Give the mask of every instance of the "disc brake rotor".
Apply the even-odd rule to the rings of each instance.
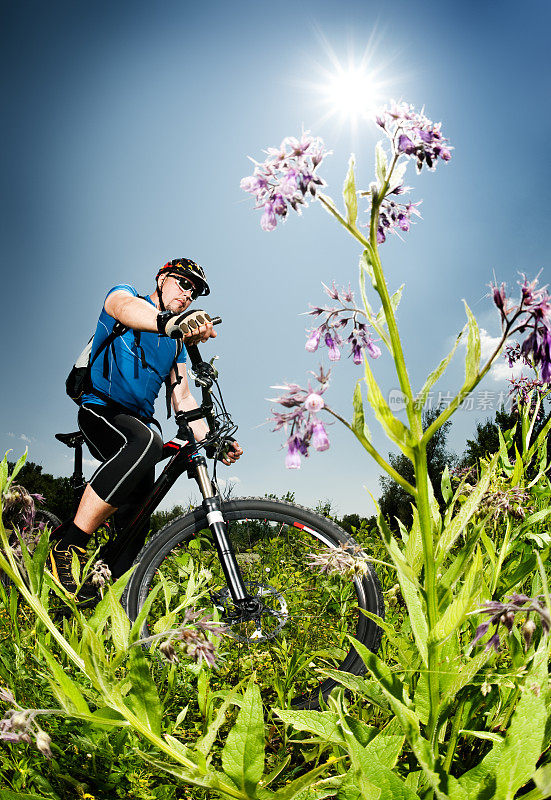
[[[289,617],[287,604],[282,594],[271,585],[252,582],[245,582],[245,586],[249,595],[256,601],[249,610],[236,607],[227,586],[223,587],[211,595],[213,602],[221,613],[221,621],[226,627],[226,634],[237,641],[247,643],[257,643],[275,638],[287,622]]]

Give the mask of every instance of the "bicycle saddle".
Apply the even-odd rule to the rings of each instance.
[[[69,433],[59,433],[55,434],[55,438],[69,447],[73,448],[84,443],[84,437],[80,431]]]

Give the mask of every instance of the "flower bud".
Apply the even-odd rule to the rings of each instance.
[[[310,393],[304,402],[304,406],[308,411],[313,412],[318,412],[323,408],[325,404],[323,398],[319,394],[315,393]]]
[[[522,627],[521,631],[527,648],[530,646],[534,633],[536,629],[536,625],[534,621],[528,618]]]
[[[45,732],[43,730],[39,730],[36,737],[36,744],[38,751],[48,758],[52,758],[51,743],[51,739],[49,735]]]

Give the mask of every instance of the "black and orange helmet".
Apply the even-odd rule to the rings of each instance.
[[[157,281],[164,274],[187,277],[197,285],[198,295],[209,295],[210,291],[203,268],[191,259],[185,258],[178,258],[166,263],[158,272],[156,278]]]

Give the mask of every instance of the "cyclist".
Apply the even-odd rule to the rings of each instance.
[[[161,437],[152,427],[154,402],[164,381],[168,379],[167,395],[176,411],[187,411],[199,407],[190,392],[186,369],[186,349],[180,343],[193,344],[217,336],[209,317],[203,314],[197,318],[189,306],[199,295],[208,295],[210,291],[203,269],[191,259],[183,258],[170,261],[158,270],[154,293],[142,298],[133,286],[125,284],[114,286],[107,294],[93,341],[90,364],[91,390],[83,396],[78,414],[78,424],[90,451],[101,463],[86,487],[73,521],[64,524],[54,533],[59,537],[50,551],[50,563],[53,574],[70,593],[77,589],[71,570],[73,552],[82,566],[87,562],[86,547],[94,531],[113,514],[121,529],[130,518],[136,505],[150,490],[154,481],[154,466],[161,456],[163,445]],[[127,550],[117,565],[111,565],[114,577],[120,576],[131,566],[148,533],[146,525],[131,552]],[[223,463],[229,466],[244,452],[233,439],[223,457]],[[190,423],[198,442],[207,435],[207,426],[203,419]],[[118,322],[125,331],[114,338],[98,357],[93,358]],[[93,588],[85,583],[82,596],[94,594]]]

